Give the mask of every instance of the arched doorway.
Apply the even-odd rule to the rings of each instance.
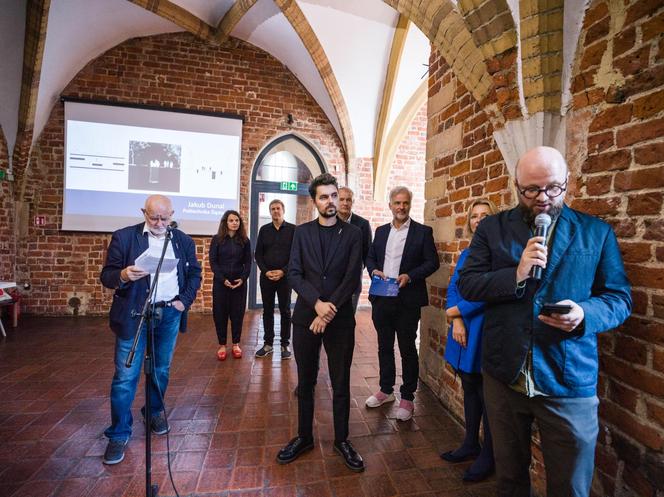
[[[298,225],[313,219],[314,214],[312,205],[309,199],[308,186],[313,178],[325,171],[324,163],[316,150],[304,140],[294,134],[287,134],[272,141],[259,155],[253,168],[251,190],[251,220],[250,235],[254,245],[261,226],[270,222],[269,203],[278,198],[284,203],[286,221]],[[258,286],[258,271],[254,263],[249,288],[249,308],[262,308]]]

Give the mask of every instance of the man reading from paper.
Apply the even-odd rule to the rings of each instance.
[[[115,290],[110,312],[110,326],[115,335],[115,372],[111,387],[111,425],[104,433],[109,440],[103,459],[104,464],[117,464],[124,459],[125,447],[131,435],[132,419],[131,408],[138,382],[148,333],[142,333],[131,368],[125,366],[137,329],[143,307],[149,291],[152,274],[136,264],[136,260],[144,253],[159,257],[163,248],[169,224],[174,211],[170,199],[162,195],[153,195],[148,197],[143,208],[144,222],[118,230],[113,234],[100,278],[104,286]],[[163,401],[168,383],[170,366],[178,332],[186,330],[186,311],[194,301],[201,281],[201,266],[197,260],[194,241],[187,234],[173,228],[171,241],[167,245],[165,260],[177,260],[177,265],[171,272],[165,272],[163,266],[153,298],[154,305],[162,310],[160,317],[154,318],[154,381],[160,389],[150,388],[152,416],[147,423],[155,434],[165,434],[168,430]]]

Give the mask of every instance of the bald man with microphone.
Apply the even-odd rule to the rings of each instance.
[[[598,432],[597,397],[598,358],[597,335],[621,325],[631,312],[631,293],[615,234],[607,223],[567,207],[564,203],[569,173],[564,157],[551,147],[537,147],[524,154],[518,162],[515,173],[515,184],[519,200],[519,206],[484,219],[474,234],[466,262],[460,271],[457,288],[465,300],[486,302],[482,349],[482,367],[485,402],[493,438],[499,497],[530,497],[531,430],[533,421],[537,421],[546,472],[548,497],[585,497],[589,495],[593,473],[595,445]]]

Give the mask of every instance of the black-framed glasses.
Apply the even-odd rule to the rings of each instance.
[[[170,220],[171,216],[169,215],[168,217],[155,215],[150,214],[146,209],[141,209],[141,210],[146,217],[151,221],[156,223],[160,221],[164,222],[168,222]]]
[[[530,186],[522,189],[518,183],[516,183],[518,191],[523,195],[526,199],[533,200],[537,198],[541,192],[544,192],[546,196],[551,199],[555,198],[559,196],[566,191],[567,183],[566,179],[562,185],[554,184],[548,185],[543,188],[539,188],[536,186]]]

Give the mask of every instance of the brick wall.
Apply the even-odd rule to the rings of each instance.
[[[1,127],[0,130],[0,170],[5,172],[5,176],[4,180],[0,181],[0,281],[14,281],[14,275],[15,249],[14,242],[13,230],[14,224],[14,215],[13,192],[12,185],[8,180],[6,174],[9,166],[7,144]]]
[[[459,80],[437,51],[431,51],[428,107],[428,139],[426,161],[425,221],[433,227],[435,239],[441,261],[441,269],[429,279],[430,306],[424,309],[421,326],[420,353],[422,366],[421,375],[459,420],[463,420],[463,399],[459,380],[455,381],[454,372],[443,360],[448,327],[443,312],[447,285],[460,251],[468,245],[469,241],[464,232],[468,206],[477,198],[488,197],[502,209],[511,205],[512,195],[507,168],[492,136],[493,128],[481,106]]]
[[[391,165],[385,191],[377,193],[378,200],[374,200],[373,183],[373,162],[371,158],[361,158],[356,161],[355,166],[358,176],[359,186],[355,192],[355,198],[354,211],[369,220],[373,229],[392,220],[392,215],[388,206],[388,196],[391,189],[396,186],[407,186],[413,193],[413,200],[411,208],[411,216],[418,222],[423,222],[424,198],[424,177],[426,138],[426,128],[427,120],[425,103],[415,116],[397,149],[394,160]]]
[[[663,2],[642,0],[629,2],[617,7],[613,2],[593,1],[587,11],[573,81],[573,108],[568,118],[568,150],[577,150],[570,158],[570,166],[575,176],[577,192],[571,206],[603,218],[612,224],[617,234],[633,290],[634,307],[632,315],[623,327],[600,337],[601,363],[599,387],[601,424],[594,489],[594,495],[625,495],[654,496],[657,489],[664,492],[664,219],[663,215],[664,163],[664,8]]]
[[[240,212],[247,217],[250,174],[259,150],[276,136],[291,131],[306,137],[324,157],[333,174],[343,177],[345,168],[341,143],[324,113],[293,75],[279,62],[264,52],[248,44],[235,40],[228,47],[216,48],[205,45],[190,34],[171,34],[130,40],[110,50],[86,66],[62,92],[66,96],[208,111],[238,113],[244,116],[241,165]],[[46,216],[46,227],[27,226],[27,233],[19,239],[17,252],[18,278],[31,281],[32,291],[24,299],[26,312],[42,314],[65,314],[74,312],[74,298],[81,300],[78,313],[107,313],[110,292],[102,289],[98,276],[111,235],[105,234],[60,232],[63,185],[63,106],[57,103],[33,151],[31,165],[25,176],[25,192],[22,199],[29,204],[29,218],[37,214]],[[206,258],[210,237],[196,237],[197,251],[205,272],[203,290],[195,305],[195,309],[209,309],[211,305],[211,276]],[[294,124],[287,125],[287,114],[293,114]]]
[[[654,0],[611,2],[600,0],[590,3],[581,35],[572,80],[573,102],[567,116],[567,158],[572,176],[567,201],[572,207],[607,220],[616,230],[633,290],[634,313],[623,327],[600,336],[600,428],[593,496],[661,496],[664,489],[664,222],[663,213],[664,161],[664,3]],[[448,277],[459,251],[469,243],[462,236],[463,213],[470,199],[488,193],[504,208],[516,201],[502,157],[491,137],[492,130],[478,104],[471,99],[462,104],[466,94],[443,59],[434,53],[431,60],[425,218],[434,228],[443,266],[431,279],[431,304],[422,315],[422,376],[454,414],[462,418],[460,387],[453,384],[449,368],[441,364],[447,326],[439,308],[443,305]],[[535,486],[543,494],[544,476],[540,452],[535,442]]]

